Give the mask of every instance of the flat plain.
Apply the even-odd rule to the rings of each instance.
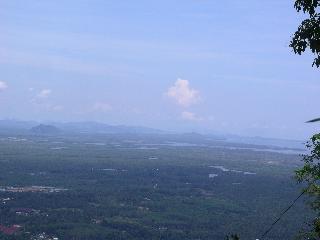
[[[280,213],[300,192],[303,186],[297,184],[293,177],[295,169],[301,166],[301,157],[296,149],[263,146],[225,142],[207,137],[188,135],[162,134],[75,134],[51,136],[20,134],[1,134],[0,139],[0,223],[4,231],[0,231],[0,239],[38,239],[42,233],[46,239],[173,239],[223,239],[227,234],[238,233],[244,239],[258,239]],[[281,220],[269,234],[267,239],[291,239],[297,236],[311,216],[305,203],[305,199],[301,199]]]

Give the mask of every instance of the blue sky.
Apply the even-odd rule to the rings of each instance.
[[[26,1],[10,0],[0,0],[0,119],[9,118],[45,121],[98,121],[113,124],[139,125],[171,130],[233,133],[242,135],[304,139],[319,129],[319,125],[308,125],[303,122],[320,115],[318,105],[320,98],[320,70],[311,67],[312,55],[295,56],[288,46],[291,36],[304,16],[295,12],[292,0],[277,0],[259,1],[253,0],[233,1],[194,0],[128,1],[86,0],[69,1],[30,0]]]

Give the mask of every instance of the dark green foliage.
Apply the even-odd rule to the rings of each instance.
[[[315,181],[320,180],[320,134],[315,134],[310,140],[307,144],[306,147],[310,150],[310,154],[304,156],[303,161],[304,159],[304,167],[296,171],[296,176],[299,182],[303,182],[304,181],[313,185],[316,186],[317,182]]]
[[[294,53],[301,55],[306,49],[310,49],[315,56],[314,63],[313,61],[313,66],[320,67],[320,14],[319,12],[320,0],[296,0],[295,7],[298,12],[302,11],[307,14],[308,14],[308,18],[303,21],[302,22],[295,33],[290,43],[290,47],[293,48]]]
[[[320,5],[320,1],[318,0],[296,0],[294,6],[298,12],[302,10],[305,13],[309,13],[310,15],[314,15],[316,12],[317,7],[319,7]]]
[[[310,197],[310,204],[313,210],[316,212],[317,216],[308,226],[312,229],[308,231],[302,236],[306,239],[320,239],[320,218],[319,220],[320,212],[320,186],[319,182],[320,178],[320,134],[315,134],[310,140],[307,144],[307,148],[311,151],[309,154],[304,156],[303,161],[304,159],[304,166],[300,169],[296,171],[296,177],[299,182],[305,182],[307,185],[304,190]]]
[[[313,119],[306,122],[308,123],[319,122],[320,120],[320,118],[315,118],[317,119]]]
[[[91,136],[83,134],[78,136],[68,135],[42,136],[0,136],[0,186],[23,186],[40,185],[60,187],[70,190],[58,193],[10,193],[0,191],[0,199],[13,198],[5,204],[0,203],[0,224],[7,226],[18,224],[24,227],[24,231],[34,234],[45,232],[62,240],[76,239],[81,240],[123,239],[130,240],[150,239],[159,240],[224,239],[227,233],[239,233],[242,239],[255,239],[266,229],[266,224],[271,223],[278,214],[296,195],[299,190],[291,178],[295,165],[300,163],[298,156],[262,151],[266,146],[257,151],[250,150],[250,145],[229,145],[220,141],[214,141],[175,136],[152,135],[142,136],[97,135]],[[303,222],[300,215],[309,216],[300,202],[295,211],[290,212],[270,234],[271,239],[289,239],[296,235]],[[14,214],[15,208],[29,208],[41,211],[27,216]],[[210,167],[212,164],[232,169],[257,173],[253,175],[229,171],[224,171]],[[3,238],[0,234],[0,239],[19,239],[20,235]],[[220,175],[212,179],[207,176],[212,173]]]

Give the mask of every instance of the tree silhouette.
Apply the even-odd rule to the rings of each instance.
[[[320,67],[320,15],[319,10],[320,4],[320,0],[296,0],[294,6],[297,12],[303,11],[309,17],[302,22],[293,36],[289,46],[293,49],[294,53],[301,55],[304,52],[309,48],[315,56],[312,66]]]
[[[299,182],[303,182],[307,184],[307,187],[303,190],[310,196],[311,200],[310,202],[312,209],[316,212],[319,217],[320,215],[320,186],[319,182],[320,178],[320,133],[313,135],[306,147],[310,150],[309,154],[305,155],[303,159],[304,163],[304,166],[296,171],[296,177]],[[320,220],[317,216],[310,224],[311,229],[312,230],[305,234],[305,239],[320,239]]]

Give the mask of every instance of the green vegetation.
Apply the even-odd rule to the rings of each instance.
[[[277,216],[280,211],[299,193],[299,189],[292,180],[292,172],[301,164],[299,155],[267,152],[267,147],[227,143],[202,137],[197,138],[175,135],[83,135],[36,136],[32,135],[14,136],[0,136],[0,190],[0,220],[0,224],[7,226],[18,225],[23,226],[17,235],[6,235],[4,239],[28,239],[32,236],[44,232],[50,236],[56,236],[60,239],[184,239],[225,239],[226,233],[237,233],[244,239],[256,239]],[[302,201],[295,206],[295,211],[291,211],[269,235],[270,239],[290,239],[297,235],[304,222],[313,218],[312,214],[305,208]],[[6,191],[4,187],[16,187],[39,186],[55,187],[68,190],[57,192],[22,192]]]
[[[308,14],[308,18],[304,20],[298,28],[294,35],[290,44],[290,46],[294,51],[295,53],[300,55],[308,49],[315,55],[315,60],[314,58],[313,66],[320,67],[320,14],[319,12],[320,0],[296,0],[294,6],[298,12],[302,11],[307,14]]]
[[[309,195],[312,209],[316,212],[316,216],[313,221],[309,224],[311,226],[311,230],[305,232],[302,237],[306,239],[320,239],[320,199],[320,186],[319,182],[320,178],[320,134],[315,134],[306,145],[310,152],[309,154],[304,156],[304,166],[296,171],[296,178],[301,183],[305,183],[306,187],[303,191]],[[315,55],[313,66],[320,67],[320,15],[319,10],[320,4],[320,0],[296,0],[294,6],[298,12],[302,11],[309,16],[303,21],[294,35],[290,44],[296,54],[300,55],[308,49]],[[312,119],[307,123],[319,122],[320,118]]]
[[[311,239],[311,240],[320,238],[320,221],[319,217],[320,211],[320,187],[319,183],[320,177],[320,134],[317,134],[312,137],[310,141],[307,145],[307,147],[310,151],[310,153],[304,157],[304,166],[300,169],[296,171],[296,176],[299,182],[305,182],[307,186],[304,190],[310,197],[310,202],[312,209],[316,212],[316,216],[310,224],[313,228],[302,236],[306,239]]]

